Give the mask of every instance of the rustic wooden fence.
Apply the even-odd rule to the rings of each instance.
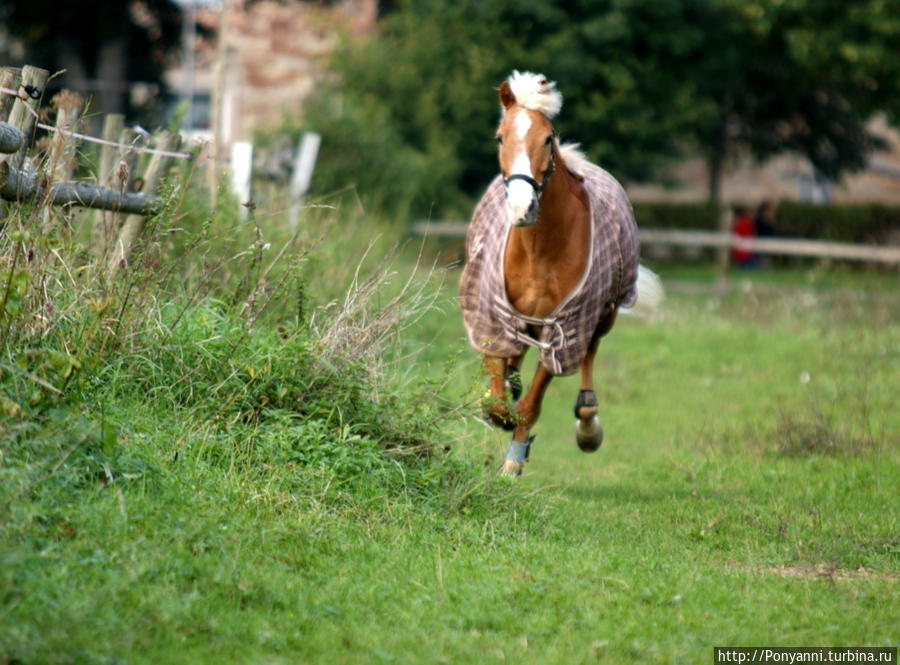
[[[109,273],[113,274],[127,263],[149,217],[161,211],[166,203],[159,195],[160,184],[173,159],[191,159],[193,154],[178,151],[182,139],[177,133],[163,131],[155,137],[144,136],[124,125],[124,116],[111,114],[105,118],[102,139],[78,133],[78,126],[84,112],[84,102],[79,95],[65,91],[56,95],[50,103],[56,111],[55,125],[40,123],[40,111],[49,74],[47,70],[27,65],[20,68],[0,67],[0,197],[8,203],[35,202],[55,206],[75,206],[97,210],[92,236],[92,252],[107,259]],[[83,141],[101,144],[100,171],[95,182],[72,180],[77,146]],[[40,169],[27,159],[27,154],[38,129],[46,130],[53,136],[44,152]],[[141,177],[135,173],[138,153],[150,153],[151,157]]]

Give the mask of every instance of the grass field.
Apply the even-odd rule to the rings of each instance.
[[[456,273],[448,272],[431,308],[392,345],[385,384],[362,382],[363,393],[343,403],[358,367],[335,365],[303,340],[284,342],[274,330],[246,334],[211,304],[194,311],[153,356],[150,345],[107,367],[82,389],[85,405],[43,420],[17,419],[8,403],[0,489],[0,663],[711,663],[713,645],[896,645],[900,640],[900,529],[897,490],[900,479],[900,296],[896,275],[798,270],[738,274],[730,296],[716,300],[707,269],[658,268],[670,292],[658,321],[622,320],[601,346],[595,373],[607,441],[593,456],[577,451],[571,412],[578,381],[567,377],[551,384],[525,476],[519,482],[495,477],[507,437],[477,420],[477,397],[482,391],[478,359],[467,349],[453,296]],[[278,402],[304,381],[302,418]],[[418,456],[413,445],[421,436],[450,451]],[[403,431],[415,419],[436,419],[437,427]],[[106,412],[99,426],[79,411],[98,411]],[[386,432],[404,444],[384,452]],[[412,265],[401,257],[398,272],[408,274]]]

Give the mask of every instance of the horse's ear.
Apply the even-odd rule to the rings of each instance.
[[[503,107],[507,109],[516,103],[516,100],[508,81],[504,80],[501,84],[499,90],[499,99]]]

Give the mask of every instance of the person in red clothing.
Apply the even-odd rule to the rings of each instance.
[[[755,235],[755,229],[753,221],[747,209],[743,207],[737,207],[735,210],[735,216],[732,228],[732,233],[740,237],[753,238]],[[731,248],[731,259],[738,265],[742,267],[754,267],[756,258],[752,251],[745,249],[739,245]]]

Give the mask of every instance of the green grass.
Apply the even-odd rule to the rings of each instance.
[[[664,315],[654,323],[623,319],[601,346],[595,374],[607,441],[598,453],[585,456],[575,446],[571,407],[578,389],[575,377],[556,380],[549,389],[526,474],[518,483],[494,476],[508,437],[478,422],[475,403],[483,388],[475,354],[467,349],[453,296],[456,274],[448,274],[432,308],[396,342],[376,379],[338,357],[317,356],[314,334],[245,333],[205,304],[158,347],[148,344],[106,366],[100,384],[83,389],[86,402],[0,429],[18,443],[0,449],[0,662],[17,663],[685,663],[710,662],[714,645],[896,645],[900,571],[898,535],[900,312],[896,277],[788,271],[742,274],[734,292],[722,302],[712,299],[708,272],[674,269],[662,275],[669,288]],[[407,452],[422,437],[438,447],[428,456]]]

